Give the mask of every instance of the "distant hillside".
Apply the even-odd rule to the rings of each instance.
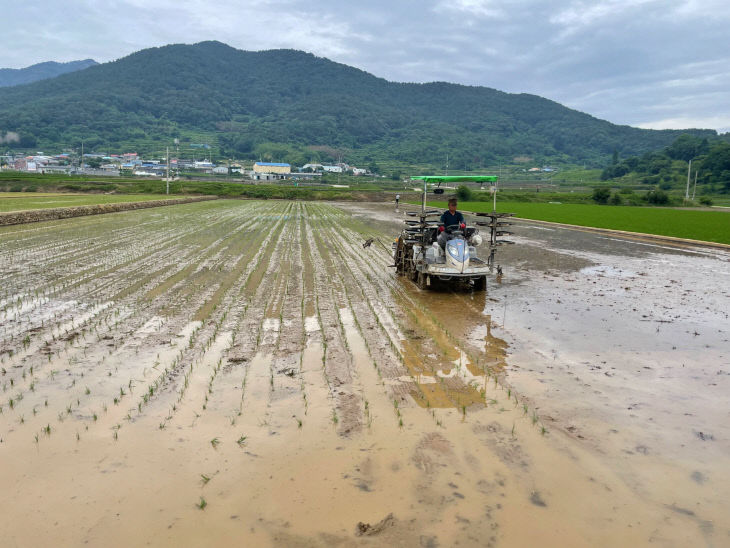
[[[91,58],[84,60],[61,63],[50,61],[37,64],[21,69],[10,69],[8,68],[0,69],[0,87],[12,86],[30,83],[41,80],[55,77],[59,75],[84,69],[90,66],[99,64]]]
[[[20,146],[43,148],[78,147],[83,139],[86,150],[160,152],[179,138],[181,150],[190,155],[192,145],[210,145],[212,149],[197,154],[282,161],[298,164],[343,156],[351,162],[442,166],[448,153],[451,169],[471,169],[528,156],[535,163],[583,163],[594,166],[606,166],[616,150],[623,158],[668,146],[682,132],[646,130],[615,125],[534,95],[505,93],[494,89],[443,83],[415,84],[393,83],[348,66],[294,50],[240,51],[218,42],[205,42],[193,45],[174,45],[143,50],[122,59],[26,86],[0,89],[0,135],[9,130],[20,134]],[[689,130],[694,135],[716,139],[715,130]]]
[[[724,134],[721,138],[711,144],[708,140],[685,135],[681,136],[665,149],[616,161],[604,169],[600,179],[620,185],[624,183],[637,183],[655,186],[664,191],[679,190],[687,192],[688,173],[691,169],[690,178],[695,177],[697,188],[693,183],[692,196],[698,190],[700,196],[721,193],[730,194],[730,149],[729,134]]]

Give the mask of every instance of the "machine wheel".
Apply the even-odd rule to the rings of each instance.
[[[481,291],[486,290],[487,286],[487,280],[486,276],[480,276],[474,280],[474,289],[478,291]]]
[[[399,237],[397,241],[396,248],[394,255],[394,263],[396,266],[396,270],[397,274],[402,276],[406,274],[406,267],[404,259],[404,248],[402,238]]]
[[[427,275],[422,272],[418,272],[417,275],[417,284],[418,288],[423,290],[427,289]]]

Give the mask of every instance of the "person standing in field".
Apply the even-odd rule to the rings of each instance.
[[[398,210],[399,206],[400,195],[398,194],[396,194],[395,198],[396,210]]]

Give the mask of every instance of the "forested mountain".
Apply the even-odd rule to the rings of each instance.
[[[601,179],[615,184],[628,183],[640,183],[644,185],[653,185],[662,190],[681,189],[687,191],[688,174],[694,191],[695,185],[700,194],[730,193],[730,144],[725,133],[722,138],[711,143],[706,139],[685,135],[680,136],[669,146],[663,149],[620,160],[615,156],[612,163],[602,171]]]
[[[84,69],[97,64],[93,59],[88,59],[84,60],[61,63],[51,61],[37,64],[21,69],[14,69],[6,68],[0,69],[0,87],[12,86],[30,83],[41,80],[55,77],[59,75]]]
[[[218,42],[205,42],[193,45],[173,45],[143,50],[118,60],[29,85],[0,89],[0,134],[10,131],[20,134],[19,147],[58,148],[78,147],[82,139],[86,150],[159,152],[179,138],[181,152],[192,144],[209,144],[214,156],[287,161],[296,164],[343,155],[351,163],[394,162],[442,165],[448,153],[452,169],[475,169],[483,165],[512,161],[516,157],[529,157],[534,162],[569,162],[605,166],[617,150],[622,156],[637,155],[669,145],[681,132],[716,139],[714,130],[656,131],[615,125],[534,95],[505,93],[489,88],[442,83],[416,84],[389,82],[357,69],[295,50],[240,51]]]

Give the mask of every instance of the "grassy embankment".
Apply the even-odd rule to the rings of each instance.
[[[649,207],[608,206],[585,204],[531,203],[517,202],[498,202],[498,211],[514,212],[520,218],[584,226],[683,238],[719,243],[730,244],[730,212]],[[479,212],[488,212],[493,210],[492,203],[482,202],[461,202],[458,208],[464,211]],[[446,202],[429,202],[430,207],[447,208]]]
[[[323,183],[299,182],[296,187],[292,181],[281,182],[284,184],[261,184],[208,180],[178,180],[170,183],[170,195],[215,195],[225,197],[238,197],[263,199],[344,200],[362,199],[362,193],[373,193],[381,189],[370,180],[348,181],[349,188],[333,187]],[[165,180],[129,179],[118,177],[93,177],[32,174],[13,172],[0,173],[0,192],[20,193],[24,192],[57,193],[81,193],[148,194],[164,195],[166,190]],[[327,181],[332,185],[332,180],[328,177]]]
[[[88,194],[14,193],[0,193],[0,212],[20,211],[42,209],[116,203],[127,202],[139,202],[169,199],[170,196],[154,194]]]

